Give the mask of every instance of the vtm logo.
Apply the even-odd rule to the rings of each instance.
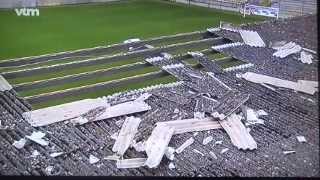
[[[19,16],[39,16],[40,14],[40,13],[39,9],[33,8],[16,8],[15,11],[18,17]]]

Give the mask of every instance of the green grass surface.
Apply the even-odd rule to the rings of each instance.
[[[41,88],[33,89],[28,91],[24,91],[19,94],[22,96],[29,96],[41,94],[51,92],[67,89],[83,86],[88,85],[104,82],[106,82],[114,80],[133,76],[138,75],[144,74],[157,71],[159,70],[159,68],[152,66],[149,67],[136,70],[125,71],[123,72],[113,74],[109,76],[102,76],[94,78],[91,78],[79,81],[75,81],[73,82],[55,86],[46,86],[45,88]]]
[[[131,59],[118,61],[107,63],[107,61],[103,64],[99,64],[74,68],[59,70],[52,72],[48,72],[48,73],[31,76],[23,77],[12,79],[6,79],[12,84],[16,84],[35,81],[48,79],[52,78],[61,77],[69,75],[77,74],[85,72],[89,72],[97,70],[101,70],[129,64],[138,62],[143,61],[139,58],[133,58],[135,59]]]
[[[227,21],[237,24],[265,19],[262,17],[249,16],[244,18],[237,13],[210,9],[202,7],[190,6],[156,0],[133,0],[129,1],[125,1],[101,4],[81,5],[50,7],[46,7],[40,8],[40,17],[27,17],[17,16],[13,10],[0,10],[0,20],[1,24],[0,31],[0,60],[11,58],[39,55],[43,54],[98,46],[120,42],[129,38],[147,38],[173,34],[198,30],[203,30],[208,27],[218,26],[220,20]]]
[[[168,75],[163,77],[137,83],[133,84],[129,84],[126,86],[120,86],[116,88],[107,88],[104,90],[96,91],[92,93],[85,93],[78,96],[71,96],[67,98],[56,99],[56,100],[35,104],[32,105],[33,109],[38,109],[52,106],[56,105],[70,102],[88,98],[95,98],[110,95],[119,92],[135,89],[137,89],[153,85],[156,85],[161,83],[164,84],[174,82],[177,80],[172,76]]]

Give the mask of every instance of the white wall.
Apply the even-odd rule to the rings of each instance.
[[[37,5],[40,6],[49,6],[56,5],[71,4],[84,3],[97,2],[101,2],[118,1],[116,0],[0,0],[0,8],[6,8],[25,7],[33,7]]]

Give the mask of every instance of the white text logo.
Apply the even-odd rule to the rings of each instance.
[[[40,13],[39,9],[31,8],[19,8],[21,9],[16,8],[15,11],[18,17],[19,16],[39,16],[40,14]]]

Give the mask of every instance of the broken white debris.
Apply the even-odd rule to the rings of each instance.
[[[115,140],[117,139],[118,135],[118,133],[116,132],[114,133],[110,136],[110,137]]]
[[[267,112],[261,109],[257,111],[256,112],[256,113],[258,117],[261,116],[266,116],[269,114]]]
[[[106,157],[103,158],[106,160],[116,160],[116,161],[120,159],[120,158],[121,157],[116,154],[112,154],[114,155],[110,155]]]
[[[98,162],[99,161],[101,160],[93,155],[90,155],[89,158],[89,162],[90,164],[94,164]]]
[[[311,64],[312,63],[312,59],[314,57],[310,54],[307,54],[305,51],[301,51],[300,58],[301,62],[304,63]]]
[[[40,153],[36,150],[34,150],[31,156],[32,157],[34,158],[40,155]]]
[[[49,143],[50,142],[43,140],[45,139],[41,139],[45,136],[45,133],[38,131],[34,132],[30,135],[32,136],[27,136],[25,137],[43,146],[47,146]]]
[[[0,92],[10,90],[12,89],[12,87],[5,78],[1,75],[0,76]]]
[[[96,99],[86,99],[69,103],[59,105],[31,111],[23,113],[23,115],[32,126],[36,127],[48,125],[54,123],[71,119],[78,117],[87,112],[98,107],[102,106],[106,106],[106,101],[102,98],[98,98]],[[81,119],[79,119],[83,121],[85,120]]]
[[[180,147],[176,149],[176,151],[178,154],[182,152],[182,151],[193,143],[194,143],[194,138],[192,137],[190,138],[183,143]]]
[[[217,129],[222,128],[218,121],[214,120],[210,117],[206,118],[200,119],[197,118],[189,119],[178,120],[172,121],[158,122],[157,125],[165,125],[169,127],[174,127],[175,131],[174,134],[179,134],[189,132],[200,131],[204,131],[213,129]]]
[[[291,154],[296,152],[292,150],[289,151],[283,151],[284,154],[286,155],[287,154]]]
[[[239,32],[245,44],[250,45],[248,46],[259,47],[264,47],[266,46],[264,42],[261,38],[259,34],[255,31],[241,30],[239,30]]]
[[[173,160],[174,159],[174,155],[175,149],[172,147],[167,147],[166,152],[165,150],[165,155],[168,159]]]
[[[52,173],[52,171],[54,167],[52,166],[48,166],[47,168],[46,166],[45,172],[46,170],[47,174],[51,175]]]
[[[217,159],[217,157],[215,153],[211,151],[209,151],[209,154],[215,159]]]
[[[192,56],[195,57],[200,56],[204,56],[204,54],[200,52],[187,52],[187,54]]]
[[[213,139],[213,137],[211,136],[207,136],[209,137],[204,138],[202,144],[205,145],[212,141]]]
[[[223,154],[229,150],[228,148],[225,148],[221,150],[220,154]]]
[[[54,158],[62,155],[63,154],[65,153],[63,152],[53,152],[55,153],[51,153],[50,156]]]
[[[246,125],[259,124],[264,124],[264,120],[258,118],[260,114],[261,115],[267,115],[267,113],[265,111],[261,110],[256,112],[252,109],[248,107],[243,106],[243,108],[242,109],[244,114],[246,118]]]
[[[269,84],[274,86],[286,88],[295,90],[296,91],[302,92],[313,95],[318,89],[316,88],[310,83],[305,84],[300,81],[296,82],[280,79],[265,75],[253,73],[254,72],[247,72],[244,74],[240,76],[248,81],[255,83],[262,83]]]
[[[216,145],[221,145],[223,141],[221,139],[220,141],[216,141],[215,144]]]
[[[112,149],[112,151],[117,153],[118,155],[122,156],[129,147],[132,142],[134,137],[138,130],[138,127],[141,121],[141,119],[139,118],[131,117],[127,117],[121,128],[120,132]]]
[[[242,123],[241,120],[241,116],[234,114],[232,114],[224,120],[223,121],[219,121],[221,125],[227,133],[229,136],[233,145],[234,145],[240,149],[246,150],[247,149],[252,150],[257,148],[257,144],[253,138],[248,132],[245,127]]]
[[[207,28],[207,31],[211,33],[213,33],[217,31],[220,31],[220,28]]]
[[[179,109],[175,108],[174,111],[175,114],[179,113]]]
[[[274,56],[282,58],[287,57],[288,55],[297,53],[301,51],[302,49],[302,47],[293,42],[290,42],[281,47],[277,48],[277,51],[272,55]]]
[[[199,135],[198,134],[198,132],[196,132],[192,135],[195,136]]]
[[[139,42],[141,40],[138,38],[131,38],[133,39],[129,39],[122,42],[125,44],[136,42]]]
[[[19,149],[23,148],[26,143],[26,139],[24,138],[23,138],[18,141],[14,141],[14,143],[12,145]]]
[[[194,152],[200,154],[201,156],[205,156],[203,153],[196,149],[193,149]]]
[[[141,98],[137,98],[137,100],[127,102],[115,105],[108,108],[106,110],[103,114],[97,117],[94,121],[97,121],[111,118],[120,116],[127,115],[135,113],[147,111],[151,109],[151,105],[150,107],[146,102],[140,100],[144,98],[146,97],[142,95],[143,97],[140,99]]]
[[[168,167],[169,167],[170,170],[175,169],[175,165],[171,162],[170,162]]]
[[[135,143],[132,145],[134,149],[138,152],[142,152],[145,151],[145,142],[139,141],[141,142]]]
[[[299,142],[307,142],[305,137],[303,136],[297,136],[298,143]]]
[[[201,119],[205,118],[205,112],[194,112],[194,118],[197,119]]]
[[[157,125],[154,130],[153,130],[151,135],[146,142],[146,152],[148,157],[147,160],[145,164],[146,165],[150,168],[152,168],[157,167],[160,163],[169,143],[172,136],[174,132],[174,128],[172,127],[168,127],[164,125]]]
[[[147,159],[145,158],[132,158],[134,159],[129,159],[117,160],[117,164],[116,162],[117,168],[136,168],[140,167],[144,165]]]

